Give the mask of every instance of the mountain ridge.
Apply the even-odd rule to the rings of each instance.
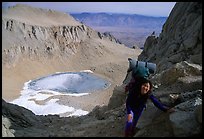
[[[103,33],[108,32],[112,35],[122,43],[131,48],[136,47],[143,48],[144,46],[145,39],[153,32],[155,32],[155,35],[159,35],[162,29],[162,27],[167,18],[168,17],[159,17],[147,16],[136,14],[120,14],[116,13],[112,14],[108,13],[89,13],[85,12],[87,13],[69,14],[72,16],[78,21],[87,25],[94,29]]]
[[[152,35],[147,37],[142,53],[137,49],[130,49],[93,30],[86,25],[75,27],[71,26],[42,27],[25,24],[25,28],[23,28],[23,23],[15,20],[2,19],[2,45],[6,45],[2,51],[2,136],[5,137],[86,137],[123,137],[126,118],[125,101],[128,94],[124,91],[125,85],[125,81],[130,81],[130,76],[125,77],[125,74],[131,75],[131,72],[127,72],[128,66],[128,58],[151,62],[158,64],[156,74],[150,77],[154,87],[153,92],[160,102],[166,105],[174,108],[176,112],[170,113],[164,113],[156,108],[152,103],[147,103],[147,107],[137,124],[140,128],[133,137],[195,137],[202,136],[202,3],[196,2],[177,2],[161,31],[159,37]],[[88,107],[92,107],[92,111],[88,115],[77,117],[61,117],[58,115],[37,115],[25,108],[5,101],[5,95],[11,95],[8,97],[19,97],[23,84],[27,80],[58,71],[78,71],[88,69],[110,81],[112,84],[107,90],[87,96],[77,98],[62,96],[54,96],[44,100],[37,100],[34,97],[31,101],[38,101],[45,103],[53,99],[59,99],[60,104],[72,106],[72,102],[81,108]],[[124,84],[120,85],[125,78]],[[10,63],[13,59],[15,63]]]
[[[143,27],[145,23],[146,21],[151,22],[151,26],[152,24],[152,22],[157,22],[157,23],[161,28],[161,23],[163,26],[163,24],[167,18],[168,17],[160,17],[146,16],[137,14],[133,14],[113,13],[109,14],[111,13],[91,13],[85,12],[87,13],[68,13],[71,15],[79,21],[86,23],[87,25],[96,26],[120,26],[127,27],[125,26],[132,27]],[[148,27],[147,25],[150,25],[150,23],[146,23],[146,27]],[[100,19],[101,18],[103,19]],[[98,20],[100,21],[97,21]]]

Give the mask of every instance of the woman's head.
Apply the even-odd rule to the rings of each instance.
[[[143,95],[148,94],[150,91],[151,93],[152,86],[152,82],[151,84],[150,80],[147,79],[142,77],[139,77],[135,78],[136,85],[139,90],[140,90],[142,96]]]
[[[141,94],[143,95],[147,94],[150,90],[150,83],[148,82],[141,85]]]

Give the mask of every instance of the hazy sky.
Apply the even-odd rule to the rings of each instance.
[[[2,2],[2,7],[14,6],[18,3],[32,5],[30,6],[42,8],[51,9],[64,12],[73,13],[90,12],[95,13],[100,12],[119,13],[137,14],[153,16],[169,16],[170,13],[176,2]]]

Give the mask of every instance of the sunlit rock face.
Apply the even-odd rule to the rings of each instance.
[[[157,72],[168,69],[175,64],[184,61],[195,64],[202,65],[202,3],[192,2],[189,3],[181,2],[176,4],[166,22],[163,26],[161,34],[158,37],[154,36],[148,36],[144,45],[144,50],[138,58],[139,60],[144,61],[152,62],[157,64]]]
[[[164,113],[156,109],[152,103],[147,103],[147,108],[144,112],[138,123],[140,128],[134,137],[191,137],[202,136],[202,70],[201,66],[202,44],[202,14],[199,12],[202,11],[202,3],[192,2],[188,3],[177,3],[170,15],[168,20],[165,24],[162,32],[158,38],[151,36],[147,40],[143,53],[138,60],[150,61],[157,64],[157,74],[151,78],[154,84],[154,93],[160,101],[170,106],[174,106],[176,112],[170,113]],[[125,123],[125,105],[124,105],[127,93],[124,93],[124,88],[120,86],[116,86],[110,99],[108,106],[97,107],[88,115],[80,117],[68,117],[64,118],[54,115],[41,116],[35,115],[25,108],[5,102],[2,98],[2,136],[29,137],[35,136],[38,137],[42,136],[45,137],[94,137],[92,136],[101,137],[108,137],[123,136],[123,134]],[[54,111],[59,110],[58,104],[53,106],[57,98],[52,99],[45,99],[47,108]],[[110,65],[107,69],[110,74],[108,75],[114,75],[115,72]],[[119,74],[115,74],[114,81],[117,81]],[[40,102],[38,98],[35,98],[30,101],[36,101]],[[67,110],[70,108],[66,107],[61,110]],[[94,46],[95,50],[101,50]],[[100,101],[94,98],[93,101]],[[104,67],[100,65],[100,70]],[[52,95],[50,94],[41,94],[42,95]],[[97,53],[101,51],[93,51]],[[93,64],[89,60],[89,64]],[[101,94],[99,93],[91,93],[94,94]],[[74,111],[70,110],[70,112],[76,112]],[[13,55],[13,51],[10,51]],[[25,68],[28,66],[22,66]],[[33,106],[31,103],[29,106]],[[104,55],[99,56],[104,57]],[[12,77],[11,75],[7,77]]]

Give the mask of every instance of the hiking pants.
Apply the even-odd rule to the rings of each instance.
[[[132,136],[134,133],[134,131],[136,127],[138,121],[142,113],[144,108],[132,109],[130,108],[132,107],[126,106],[127,110],[126,120],[125,131],[125,136]],[[132,116],[132,120],[131,118],[128,122],[128,115],[131,114]]]

